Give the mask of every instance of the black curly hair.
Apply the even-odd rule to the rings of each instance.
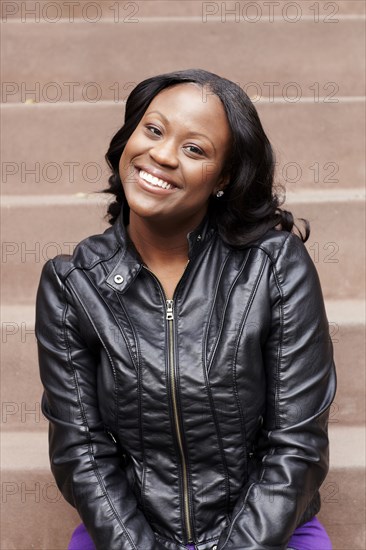
[[[245,92],[234,82],[202,69],[191,69],[158,75],[144,80],[134,88],[127,99],[125,113],[125,122],[112,139],[105,158],[112,171],[109,181],[109,187],[101,192],[113,194],[116,200],[108,206],[107,217],[112,226],[122,213],[124,222],[128,224],[129,210],[119,173],[119,162],[126,143],[138,125],[150,103],[158,93],[169,87],[190,82],[202,86],[203,100],[206,94],[213,94],[219,97],[224,107],[232,134],[232,150],[226,164],[226,169],[230,175],[230,181],[226,188],[224,197],[217,199],[213,196],[209,200],[208,212],[222,239],[231,246],[241,247],[262,236],[268,229],[276,227],[289,232],[296,228],[303,243],[307,240],[310,234],[310,225],[307,220],[300,218],[304,224],[304,234],[296,224],[292,213],[279,207],[284,202],[274,188],[275,157],[270,143],[264,131],[255,107]]]

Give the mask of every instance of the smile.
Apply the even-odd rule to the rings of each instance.
[[[139,177],[150,184],[156,187],[161,187],[159,188],[170,190],[175,188],[175,186],[143,170],[139,170]]]

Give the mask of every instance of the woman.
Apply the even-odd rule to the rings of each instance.
[[[253,104],[236,84],[203,70],[188,70],[147,79],[133,90],[126,104],[125,124],[113,138],[106,157],[112,170],[109,190],[116,200],[109,206],[110,228],[79,243],[72,256],[59,256],[45,264],[38,292],[36,328],[41,376],[44,387],[43,410],[50,422],[50,452],[52,471],[66,500],[77,508],[83,523],[74,534],[69,549],[128,550],[184,549],[211,550],[273,549],[328,550],[332,547],[324,529],[315,517],[320,508],[319,488],[328,470],[327,414],[335,392],[335,374],[327,321],[317,273],[303,244],[310,232],[307,222],[305,236],[294,235],[292,214],[281,209],[273,188],[274,156]]]

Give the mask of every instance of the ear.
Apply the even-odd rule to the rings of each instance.
[[[221,190],[224,191],[225,189],[228,185],[230,181],[230,174],[227,173],[221,177],[218,182],[213,191],[213,195],[216,195],[217,192]]]

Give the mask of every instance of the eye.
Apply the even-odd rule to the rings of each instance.
[[[187,145],[186,148],[187,149],[189,153],[191,153],[195,155],[203,156],[204,155],[204,151],[202,149],[195,145]]]
[[[161,136],[162,134],[161,130],[155,126],[151,125],[146,125],[146,130],[147,128],[148,133],[150,133],[156,136]]]

